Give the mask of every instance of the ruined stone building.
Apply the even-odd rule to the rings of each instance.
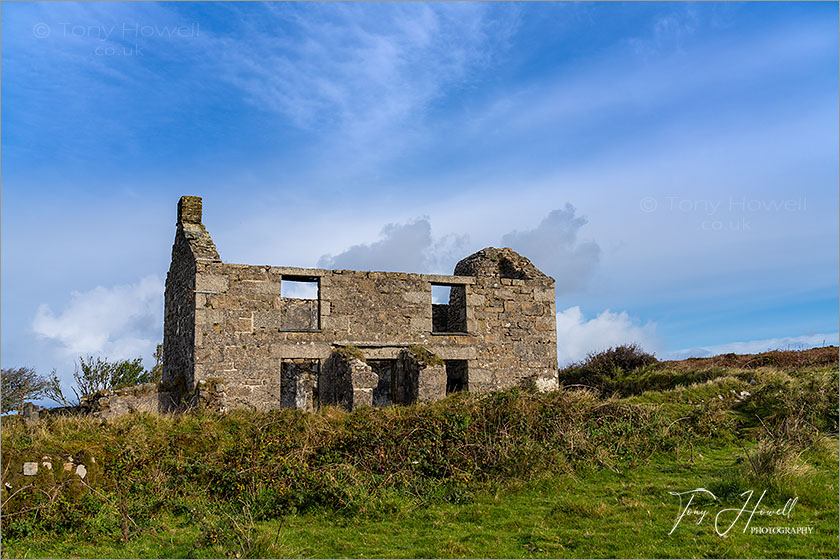
[[[337,404],[349,408],[434,401],[456,391],[487,391],[525,384],[545,391],[557,387],[556,333],[554,280],[511,249],[486,248],[459,261],[452,275],[313,269],[223,263],[202,221],[202,200],[187,195],[179,201],[176,233],[166,285],[163,361],[163,389],[220,409],[294,407],[311,410],[322,404]]]

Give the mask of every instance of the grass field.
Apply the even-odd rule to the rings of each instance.
[[[727,474],[742,451],[735,445],[695,450],[695,464],[683,464],[662,456],[645,465],[622,471],[594,470],[578,475],[547,474],[525,483],[509,483],[495,492],[482,492],[469,504],[439,503],[420,508],[406,507],[388,515],[352,517],[332,512],[288,515],[284,519],[245,524],[222,544],[203,543],[201,535],[205,523],[191,516],[163,516],[153,530],[125,544],[74,537],[58,540],[48,536],[14,543],[3,556],[30,558],[54,557],[191,558],[251,555],[266,557],[584,557],[829,558],[838,554],[837,449],[836,439],[810,458],[818,466],[806,480],[763,498],[762,508],[780,509],[788,498],[799,498],[790,515],[782,520],[767,518],[753,519],[749,527],[791,526],[813,528],[811,535],[774,535],[743,533],[746,522],[740,520],[724,537],[716,534],[712,516],[723,507],[741,507],[744,499],[730,496],[722,505],[704,504],[712,513],[698,526],[697,517],[685,518],[669,536],[679,512],[678,499],[667,493],[700,487],[717,488],[730,484]],[[721,532],[725,531],[734,514],[721,521]]]
[[[568,557],[829,558],[838,556],[837,358],[835,349],[802,360],[802,353],[786,353],[775,363],[743,360],[731,367],[714,360],[654,364],[613,376],[610,396],[576,389],[541,396],[515,390],[487,396],[463,395],[432,405],[345,413],[333,410],[307,415],[291,411],[190,416],[178,419],[137,416],[100,426],[88,419],[61,419],[31,429],[4,418],[3,460],[13,468],[34,455],[85,451],[99,458],[101,471],[92,470],[90,488],[63,487],[64,495],[51,501],[32,493],[28,501],[13,501],[4,487],[3,557],[524,557]],[[697,494],[690,511],[675,525],[681,511],[679,498],[668,492],[684,492],[699,488],[710,490],[717,500]],[[793,527],[802,534],[762,534],[771,527]],[[736,521],[749,490],[755,492]],[[758,512],[747,520],[764,490]]]

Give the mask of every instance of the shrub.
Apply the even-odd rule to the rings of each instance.
[[[636,344],[618,346],[598,353],[590,353],[583,362],[571,365],[560,371],[561,383],[565,385],[583,385],[594,388],[604,393],[610,393],[615,389],[614,380],[623,374],[631,372],[659,362],[654,356],[645,352]]]
[[[79,389],[79,396],[89,395],[99,391],[120,388],[150,382],[151,374],[143,369],[141,358],[112,362],[98,357],[88,356],[86,358],[80,357],[76,372],[74,372],[74,377]]]

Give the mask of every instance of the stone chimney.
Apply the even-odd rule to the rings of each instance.
[[[202,201],[201,197],[195,196],[182,196],[179,201],[178,206],[178,224],[180,225],[186,223],[197,224],[201,224],[202,218]]]

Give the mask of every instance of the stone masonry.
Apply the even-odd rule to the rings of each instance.
[[[541,272],[526,258],[507,248],[485,248],[458,262],[453,275],[313,269],[223,263],[202,222],[202,199],[187,195],[179,200],[177,227],[166,285],[162,390],[179,395],[182,403],[199,402],[222,410],[241,407],[313,409],[328,403],[348,408],[434,401],[455,390],[484,391],[529,385],[543,391],[557,388],[557,370],[554,280]],[[449,303],[432,303],[433,285],[449,291]],[[309,287],[309,295],[297,297],[292,287]]]

